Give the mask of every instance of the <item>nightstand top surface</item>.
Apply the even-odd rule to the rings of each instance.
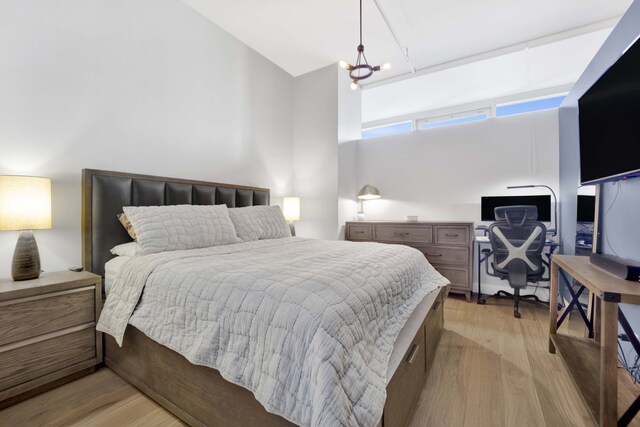
[[[52,292],[70,289],[97,284],[101,284],[101,277],[95,274],[85,271],[81,272],[63,271],[58,272],[44,273],[37,279],[21,281],[14,281],[11,279],[0,279],[0,301],[8,300],[42,294],[46,292]]]

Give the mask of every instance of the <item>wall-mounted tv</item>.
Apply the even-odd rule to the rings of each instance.
[[[637,40],[622,56],[579,100],[580,163],[581,167],[581,183],[586,184],[597,183],[640,175],[640,40]]]
[[[551,195],[524,195],[522,196],[485,196],[481,197],[481,221],[495,221],[494,208],[504,206],[529,205],[533,205],[537,207],[538,213],[538,220],[544,222],[551,222]]]

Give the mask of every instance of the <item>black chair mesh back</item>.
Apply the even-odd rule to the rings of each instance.
[[[493,269],[500,278],[509,280],[510,286],[514,288],[524,288],[528,282],[537,282],[542,276],[544,272],[544,265],[542,261],[542,254],[546,238],[546,226],[541,222],[537,221],[537,208],[533,206],[507,206],[495,208],[495,214],[496,222],[489,226],[489,235],[494,255]]]

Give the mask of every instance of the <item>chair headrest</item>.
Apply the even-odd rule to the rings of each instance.
[[[508,206],[496,207],[494,210],[495,220],[498,222],[505,222],[512,226],[521,226],[526,222],[537,221],[538,216],[537,207],[534,205],[519,205],[515,206]]]

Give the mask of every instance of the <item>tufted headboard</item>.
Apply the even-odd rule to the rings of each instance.
[[[119,244],[132,240],[117,218],[117,214],[121,213],[123,206],[152,206],[186,204],[202,205],[225,204],[229,207],[241,207],[257,205],[270,205],[270,189],[154,176],[88,169],[82,169],[82,226],[83,266],[86,270],[104,276],[104,264],[113,257],[109,250]]]

